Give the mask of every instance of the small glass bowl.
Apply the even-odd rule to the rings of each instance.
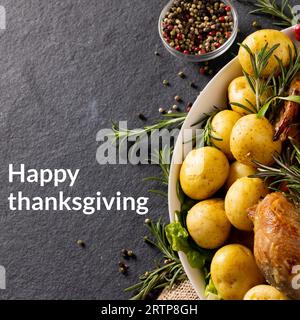
[[[166,49],[173,55],[178,58],[188,62],[201,62],[208,61],[214,59],[218,57],[224,53],[231,47],[235,40],[238,32],[238,17],[237,12],[231,1],[226,0],[222,0],[225,4],[231,7],[232,14],[233,20],[233,28],[232,33],[229,39],[217,49],[213,51],[204,54],[198,55],[185,54],[177,50],[171,46],[169,44],[163,37],[163,30],[162,23],[165,16],[175,0],[171,0],[164,8],[160,14],[158,26],[159,32],[160,37]]]

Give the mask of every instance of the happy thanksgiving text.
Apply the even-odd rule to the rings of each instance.
[[[65,195],[64,191],[58,191],[55,196],[48,196],[44,197],[24,195],[22,191],[17,191],[9,193],[8,202],[9,210],[14,211],[41,211],[45,212],[52,211],[57,211],[61,212],[68,211],[76,211],[81,212],[86,215],[90,215],[102,211],[133,211],[140,215],[145,215],[149,212],[147,205],[149,198],[143,197],[134,198],[130,196],[128,197],[122,196],[121,192],[117,191],[114,196],[108,197],[102,196],[101,192],[97,191],[93,197],[83,197],[77,196],[73,197]],[[79,177],[80,169],[73,170],[71,169],[27,169],[24,164],[17,165],[9,164],[9,173],[8,177],[9,183],[14,183],[19,185],[28,184],[37,184],[40,189],[50,185],[56,188],[67,185],[68,188],[73,188]]]

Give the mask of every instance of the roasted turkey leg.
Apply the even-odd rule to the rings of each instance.
[[[254,253],[257,264],[265,278],[270,284],[285,294],[290,298],[300,300],[300,289],[295,288],[295,267],[300,264],[300,210],[295,207],[281,192],[276,192],[268,195],[254,208],[249,211],[249,216],[253,222],[255,235],[254,242]]]

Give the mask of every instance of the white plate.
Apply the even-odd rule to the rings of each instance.
[[[227,107],[227,89],[231,81],[242,74],[241,67],[237,58],[235,58],[230,62],[221,70],[217,73],[200,94],[196,100],[183,125],[181,130],[189,129],[199,120],[200,120],[204,113],[210,112],[214,106]],[[169,211],[169,216],[172,223],[175,219],[175,211],[180,209],[180,203],[177,197],[176,189],[176,185],[179,178],[180,165],[173,163],[181,163],[186,156],[186,152],[182,139],[182,134],[180,134],[178,138],[174,149],[173,158],[170,170],[168,195]],[[204,278],[200,270],[191,268],[184,253],[179,252],[180,259],[187,275],[198,295],[200,299],[206,300],[204,292],[205,288]],[[299,46],[299,42],[296,41],[292,27],[282,31],[285,33]]]

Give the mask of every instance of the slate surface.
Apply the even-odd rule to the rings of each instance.
[[[50,186],[41,189],[35,185],[8,185],[8,163],[25,163],[28,168],[81,168],[81,173],[75,187],[71,190],[65,185],[62,190],[73,195],[88,196],[99,190],[103,195],[112,196],[118,191],[135,197],[148,196],[147,189],[156,186],[142,182],[143,177],[156,174],[160,171],[154,166],[100,166],[95,159],[97,147],[96,134],[100,128],[110,128],[110,120],[128,120],[131,126],[143,125],[136,115],[140,111],[150,118],[149,123],[158,116],[158,107],[171,105],[175,94],[182,95],[186,103],[194,99],[210,78],[200,76],[196,65],[187,65],[170,56],[162,47],[157,32],[157,20],[161,9],[167,1],[155,0],[148,1],[134,0],[2,0],[7,12],[7,31],[0,31],[0,104],[1,178],[0,264],[6,267],[7,275],[7,290],[0,290],[0,299],[127,299],[129,295],[123,293],[123,289],[137,280],[137,276],[153,266],[156,252],[148,248],[141,239],[146,233],[143,223],[145,217],[129,212],[112,212],[85,216],[80,213],[56,213],[8,212],[7,197],[11,191],[21,190],[27,195],[48,196],[57,194],[57,189]],[[251,22],[257,19],[264,27],[271,26],[270,19],[253,17],[248,14],[250,7],[240,2],[235,1],[240,17],[240,40],[252,30]],[[137,255],[137,260],[130,263],[129,277],[118,274],[119,251],[124,247],[133,248]],[[147,217],[156,218],[163,215],[168,220],[167,204],[162,197],[151,195],[149,204],[151,211]],[[229,52],[211,64],[216,71],[233,56]],[[188,80],[179,79],[176,75],[181,69],[189,76]],[[86,248],[82,249],[76,245],[77,238],[86,241]],[[163,79],[168,79],[172,85],[165,89],[161,83]],[[200,86],[198,90],[190,88],[189,81],[194,81]],[[161,53],[160,58],[154,55],[155,49]]]

